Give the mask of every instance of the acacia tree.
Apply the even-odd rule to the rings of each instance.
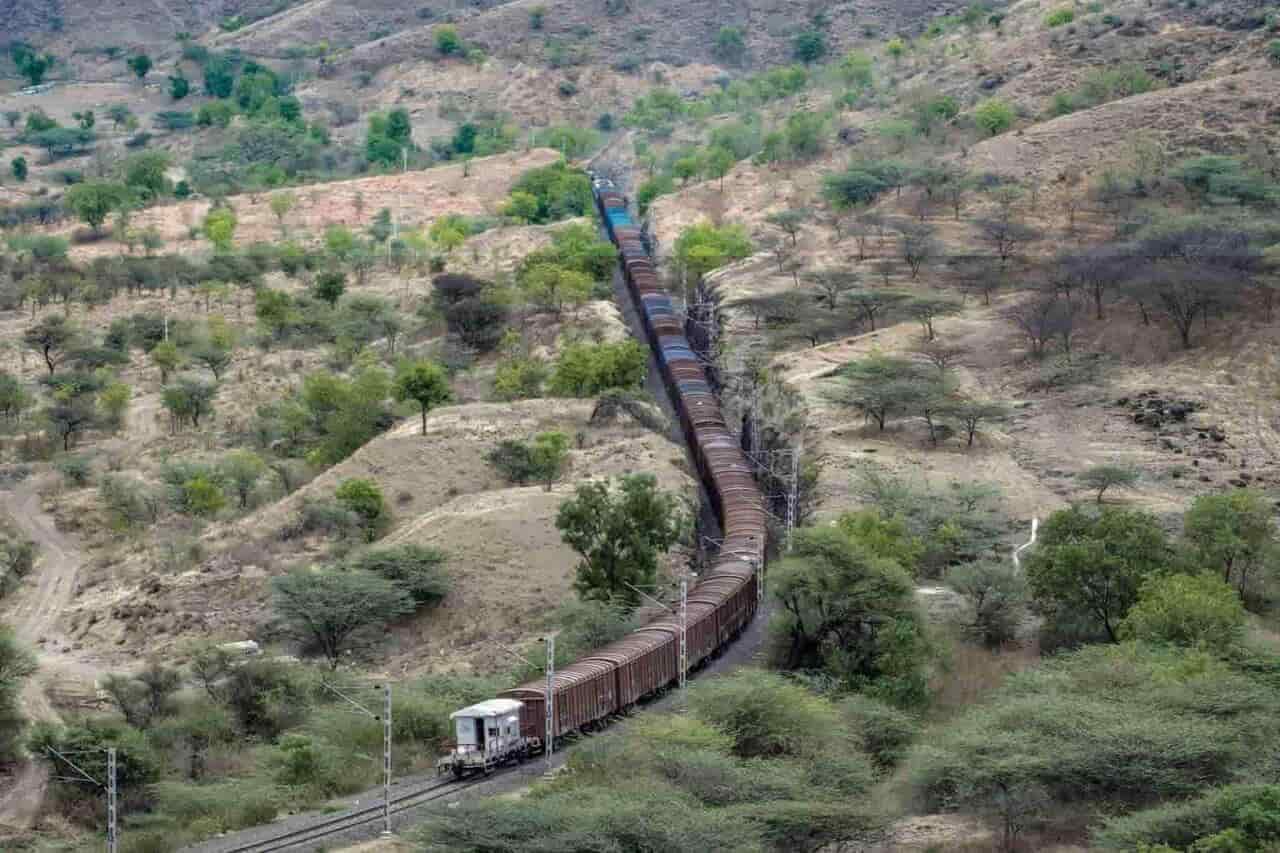
[[[909,360],[876,354],[845,365],[840,369],[841,385],[829,394],[833,401],[854,408],[876,423],[879,430],[883,431],[889,418],[895,415],[911,411],[920,399],[925,389],[920,366]]]
[[[1015,324],[1026,338],[1031,347],[1032,355],[1038,358],[1043,356],[1050,342],[1056,337],[1065,337],[1069,342],[1072,325],[1072,313],[1063,301],[1052,295],[1042,295],[1025,301],[1004,311],[1003,316]]]
[[[23,341],[26,346],[40,354],[45,362],[50,376],[54,373],[58,365],[74,345],[79,336],[79,331],[63,314],[50,314],[23,332]]]
[[[656,478],[648,474],[632,474],[623,476],[615,489],[609,481],[597,481],[578,486],[574,497],[561,504],[555,521],[562,539],[581,556],[574,587],[582,598],[591,600],[620,601],[630,610],[641,602],[636,589],[651,586],[656,576],[658,556],[680,539],[687,525],[677,496],[658,490]]]
[[[333,669],[337,668],[342,654],[363,638],[376,636],[380,629],[389,622],[413,613],[416,607],[410,594],[400,585],[366,571],[346,571],[328,569],[319,571],[296,571],[272,579],[274,609],[286,628],[301,640],[318,648]]]
[[[842,296],[856,288],[859,282],[859,277],[855,272],[840,270],[818,270],[806,276],[814,285],[818,292],[817,298],[820,303],[825,304],[830,311],[834,312]]]
[[[1165,573],[1175,564],[1174,555],[1158,519],[1140,511],[1107,507],[1093,515],[1079,506],[1055,512],[1041,528],[1039,539],[1026,561],[1026,573],[1033,596],[1058,617],[1074,617],[1084,619],[1102,630],[1109,641],[1116,642],[1120,621],[1137,599],[1141,585],[1149,577]]]
[[[1140,479],[1137,471],[1127,466],[1111,464],[1093,466],[1080,473],[1077,477],[1077,481],[1082,485],[1096,491],[1096,503],[1101,504],[1105,492],[1111,488],[1127,488],[1132,486]]]
[[[849,301],[853,303],[859,317],[868,324],[870,331],[875,331],[877,327],[877,318],[894,305],[899,305],[911,298],[909,294],[883,289],[861,289],[851,292]]]
[[[453,397],[444,368],[437,363],[425,360],[402,363],[398,368],[393,383],[393,394],[398,401],[412,400],[420,406],[422,425],[422,434],[426,435],[427,415],[430,410],[448,401]]]
[[[935,323],[940,317],[956,314],[961,307],[951,299],[940,297],[917,297],[907,303],[906,309],[909,314],[920,323],[926,341],[933,342],[936,336]]]
[[[978,219],[977,224],[980,238],[989,245],[1004,267],[1021,247],[1039,238],[1040,231],[1016,219],[1011,208],[994,217]]]
[[[1234,586],[1242,597],[1246,597],[1257,572],[1275,565],[1277,546],[1271,507],[1263,494],[1255,490],[1239,489],[1224,493],[1199,496],[1184,516],[1184,533],[1199,566],[1221,572],[1223,581]]]
[[[912,280],[916,279],[922,266],[927,262],[941,253],[941,246],[934,237],[934,229],[930,226],[920,223],[903,223],[898,226],[899,236],[899,244],[903,260],[909,267]]]

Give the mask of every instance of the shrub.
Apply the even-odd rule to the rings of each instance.
[[[1263,850],[1280,840],[1280,784],[1239,784],[1214,789],[1194,799],[1159,806],[1124,816],[1111,817],[1093,833],[1093,842],[1104,850],[1190,850],[1204,853]]]
[[[335,492],[335,497],[341,505],[359,517],[367,540],[372,541],[380,536],[391,523],[390,511],[377,484],[369,480],[356,478],[341,481]]]
[[[561,474],[566,463],[568,454],[568,436],[561,432],[547,432],[537,435],[531,442],[505,440],[487,454],[488,461],[502,472],[509,482],[520,485],[530,482],[542,482],[548,491]]]
[[[647,353],[636,341],[627,340],[614,343],[577,343],[566,346],[557,358],[550,382],[550,393],[561,396],[590,397],[612,388],[632,389],[641,387],[647,371]]]
[[[63,456],[55,462],[55,466],[64,477],[69,485],[76,487],[82,487],[88,484],[92,473],[91,460],[85,456]]]
[[[437,549],[411,544],[366,550],[349,559],[346,564],[352,570],[369,572],[387,579],[404,587],[419,606],[434,604],[442,600],[449,590],[450,580],[443,567],[447,555]]]
[[[840,714],[861,740],[863,748],[882,769],[893,767],[905,756],[910,745],[920,731],[922,725],[915,717],[887,703],[863,694],[853,693],[839,701],[838,707]]]
[[[1131,608],[1119,628],[1120,636],[1151,643],[1164,643],[1195,648],[1206,648],[1220,653],[1230,650],[1241,642],[1247,621],[1247,615],[1236,592],[1226,583],[1214,575],[1205,573],[1197,575],[1176,574],[1151,578],[1143,586],[1136,604]]]
[[[1028,593],[1025,577],[1007,560],[986,560],[952,567],[945,576],[946,585],[965,597],[971,606],[972,621],[965,627],[977,634],[986,645],[993,647],[1015,639],[1020,624],[1027,614]]]
[[[512,193],[526,193],[537,200],[537,213],[530,221],[541,224],[566,218],[589,215],[594,204],[590,181],[584,172],[560,162],[555,164],[525,172],[512,187]]]
[[[539,397],[550,372],[545,363],[536,358],[519,356],[506,359],[499,363],[495,371],[494,380],[494,396],[498,399],[507,401]]]
[[[1044,23],[1046,27],[1053,28],[1071,23],[1075,20],[1075,13],[1071,8],[1063,7],[1054,10],[1045,16]]]
[[[178,821],[181,825],[190,827],[198,822],[207,834],[217,834],[263,824],[275,818],[281,805],[279,792],[271,786],[255,781],[237,779],[195,786],[182,782],[162,781],[153,788],[157,811]]]
[[[1009,129],[1012,125],[1016,116],[1014,109],[1004,100],[997,98],[990,98],[981,102],[974,110],[974,122],[989,136],[995,136]]]
[[[437,51],[444,56],[450,56],[462,53],[464,45],[455,27],[448,25],[436,27],[433,37]]]

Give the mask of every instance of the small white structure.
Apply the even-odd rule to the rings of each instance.
[[[529,751],[529,744],[521,735],[520,718],[523,702],[510,699],[490,699],[454,712],[449,717],[454,722],[456,743],[452,751],[437,762],[437,772],[442,773],[451,770],[458,778],[471,771],[488,773],[496,766],[513,761],[523,761]]]

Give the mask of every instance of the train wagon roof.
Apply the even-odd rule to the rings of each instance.
[[[487,718],[504,716],[519,712],[523,705],[520,701],[504,698],[486,700],[456,711],[450,715],[450,719],[461,718]]]

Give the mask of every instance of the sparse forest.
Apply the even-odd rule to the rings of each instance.
[[[1280,561],[1276,298],[1280,290],[1279,10],[1250,2],[1015,4],[740,7],[688,2],[338,8],[320,1],[195,3],[168,16],[129,0],[105,18],[70,5],[10,9],[0,68],[0,728],[0,848],[66,853],[102,847],[106,748],[117,750],[122,851],[160,853],[363,793],[381,783],[382,723],[367,711],[391,684],[396,777],[430,773],[454,736],[450,712],[542,675],[543,639],[553,634],[560,668],[677,609],[682,581],[694,589],[720,544],[642,327],[596,209],[592,179],[606,177],[624,194],[685,334],[769,511],[765,607],[725,660],[605,734],[573,741],[555,778],[505,782],[400,831],[406,850],[1017,850],[1270,851],[1279,843]]]

